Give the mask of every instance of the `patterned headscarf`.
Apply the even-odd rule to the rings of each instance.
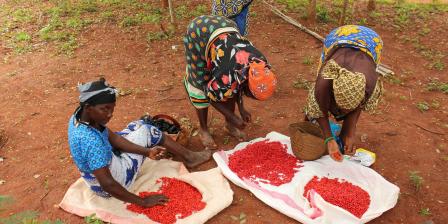
[[[383,44],[381,37],[377,33],[371,29],[363,26],[355,25],[346,25],[335,29],[327,35],[324,41],[324,45],[319,64],[318,71],[325,61],[329,53],[338,48],[345,47],[355,48],[360,50],[364,52],[372,58],[374,62],[378,65],[380,63]]]
[[[275,74],[267,67],[264,61],[254,61],[250,63],[249,72],[248,85],[251,92],[254,97],[259,100],[266,100],[274,94],[276,88],[277,82]]]
[[[81,106],[87,103],[91,105],[95,105],[108,103],[112,103],[116,101],[116,94],[117,92],[115,88],[107,83],[104,78],[99,79],[101,80],[89,82],[84,84],[78,84],[78,90],[80,93],[79,99]]]

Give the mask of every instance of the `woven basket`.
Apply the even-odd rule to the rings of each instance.
[[[289,132],[291,140],[291,144],[293,151],[294,155],[298,158],[302,160],[315,160],[323,156],[326,152],[326,148],[323,140],[323,136],[321,131],[319,127],[309,122],[301,122],[299,123],[294,123],[289,125]]]
[[[180,129],[179,133],[175,134],[169,134],[165,132],[165,134],[183,146],[187,146],[189,143],[189,135],[184,128],[182,128],[178,121],[172,117],[168,115],[162,114],[158,114],[153,117],[153,119],[162,119],[176,126]]]

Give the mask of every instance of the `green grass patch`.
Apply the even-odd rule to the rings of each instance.
[[[418,108],[421,112],[425,112],[429,110],[430,109],[430,105],[425,101],[421,101],[423,102],[419,102],[416,104],[417,110]]]
[[[298,12],[302,12],[306,11],[306,8],[308,5],[309,4],[307,0],[276,0],[278,3],[286,5],[286,7],[287,11]]]
[[[33,14],[31,10],[27,9],[19,9],[17,10],[12,12],[12,20],[15,22],[24,23],[31,22],[33,19]]]
[[[90,215],[85,217],[84,220],[86,224],[103,224],[104,222],[97,218],[96,215],[97,214],[92,214]]]
[[[409,173],[409,179],[412,185],[415,189],[417,191],[419,191],[421,188],[423,184],[423,178],[418,174],[421,172],[416,171],[412,171],[410,172]]]
[[[448,94],[448,83],[437,81],[439,80],[432,80],[426,85],[425,89],[429,91],[438,91],[442,92],[446,94]]]
[[[431,214],[430,209],[428,208],[422,208],[419,212],[420,215],[425,216],[430,216]]]
[[[16,32],[15,39],[18,42],[30,41],[31,40],[31,36],[27,33],[22,31],[17,33]]]
[[[194,9],[190,9],[185,5],[183,5],[175,8],[174,13],[177,19],[181,19],[193,18],[202,15],[208,14],[208,7],[205,5],[197,5]]]
[[[67,40],[64,42],[60,43],[59,47],[58,48],[58,53],[67,55],[68,56],[72,56],[74,52],[78,47],[78,45],[77,38],[73,35],[69,35]]]
[[[327,7],[323,5],[318,5],[317,7],[316,14],[318,21],[322,22],[323,23],[327,23],[332,21],[332,19],[329,11]],[[348,16],[348,13],[347,14]]]
[[[430,66],[433,70],[434,69],[441,71],[444,70],[445,66],[444,62],[440,59],[436,59],[433,63],[430,64]]]
[[[162,19],[161,12],[154,12],[156,13],[146,14],[140,14],[140,13],[133,16],[128,16],[124,17],[120,24],[121,27],[130,27],[139,25],[143,24],[154,23],[159,23],[161,20]]]
[[[159,32],[151,32],[147,34],[147,42],[150,43],[154,41],[164,40],[172,38],[171,37],[171,35],[169,35],[162,31],[157,31]]]

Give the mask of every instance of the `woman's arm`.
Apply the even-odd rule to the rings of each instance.
[[[125,138],[113,132],[109,129],[109,140],[111,144],[114,148],[118,149],[123,152],[137,154],[142,155],[149,158],[154,160],[158,160],[164,158],[166,155],[166,150],[161,148],[155,148],[149,149],[133,143],[128,140]],[[162,136],[162,142],[163,140],[164,136],[163,138]]]
[[[343,139],[344,143],[344,147],[345,153],[351,155],[355,153],[354,141],[356,130],[356,126],[360,116],[361,112],[361,108],[359,106],[358,108],[351,112],[347,114],[345,119],[344,120],[340,136]]]
[[[146,148],[138,145],[131,142],[125,138],[108,129],[109,131],[109,140],[113,148],[119,149],[119,150],[124,152],[142,155],[144,156],[148,156],[149,150]]]
[[[168,201],[168,198],[162,194],[153,195],[145,198],[141,198],[136,195],[131,193],[128,191],[116,181],[113,178],[108,167],[104,167],[93,171],[93,172],[103,190],[105,191],[114,197],[122,201],[139,205],[145,207],[150,207],[156,205],[162,205]]]
[[[331,96],[332,82],[333,81],[324,79],[319,75],[316,81],[314,92],[317,104],[318,104],[321,111],[323,115],[323,117],[318,118],[317,121],[323,132],[324,138],[327,138],[332,136],[329,121],[328,115],[329,111]]]
[[[329,154],[333,160],[338,161],[342,161],[342,155],[340,152],[339,147],[335,139],[331,139],[332,137],[331,129],[328,116],[330,105],[332,86],[332,81],[324,79],[319,75],[316,81],[315,88],[315,94],[316,100],[323,115],[323,116],[317,119],[317,121],[322,130],[326,144],[327,149]]]
[[[241,116],[245,122],[250,122],[251,120],[251,114],[245,109],[243,101],[243,89],[241,89],[237,95],[237,103],[239,111]]]

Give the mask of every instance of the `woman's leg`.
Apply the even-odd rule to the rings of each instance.
[[[196,108],[196,112],[199,120],[200,126],[200,134],[199,132],[200,138],[202,143],[206,149],[215,149],[218,147],[217,146],[213,138],[208,129],[207,121],[208,119],[208,107],[200,109]]]
[[[247,136],[244,132],[237,128],[226,118],[226,128],[229,133],[240,141],[242,141],[246,140]],[[225,103],[224,101],[223,103],[227,110],[231,111],[233,114],[235,111],[236,106],[237,102],[236,101],[236,97],[228,99]]]
[[[186,166],[190,168],[197,166],[207,161],[211,158],[211,150],[198,151],[198,152],[193,151],[189,150],[178,143],[176,142],[168,136],[164,135],[162,140],[163,141],[159,144],[164,147],[170,152],[181,158]]]

